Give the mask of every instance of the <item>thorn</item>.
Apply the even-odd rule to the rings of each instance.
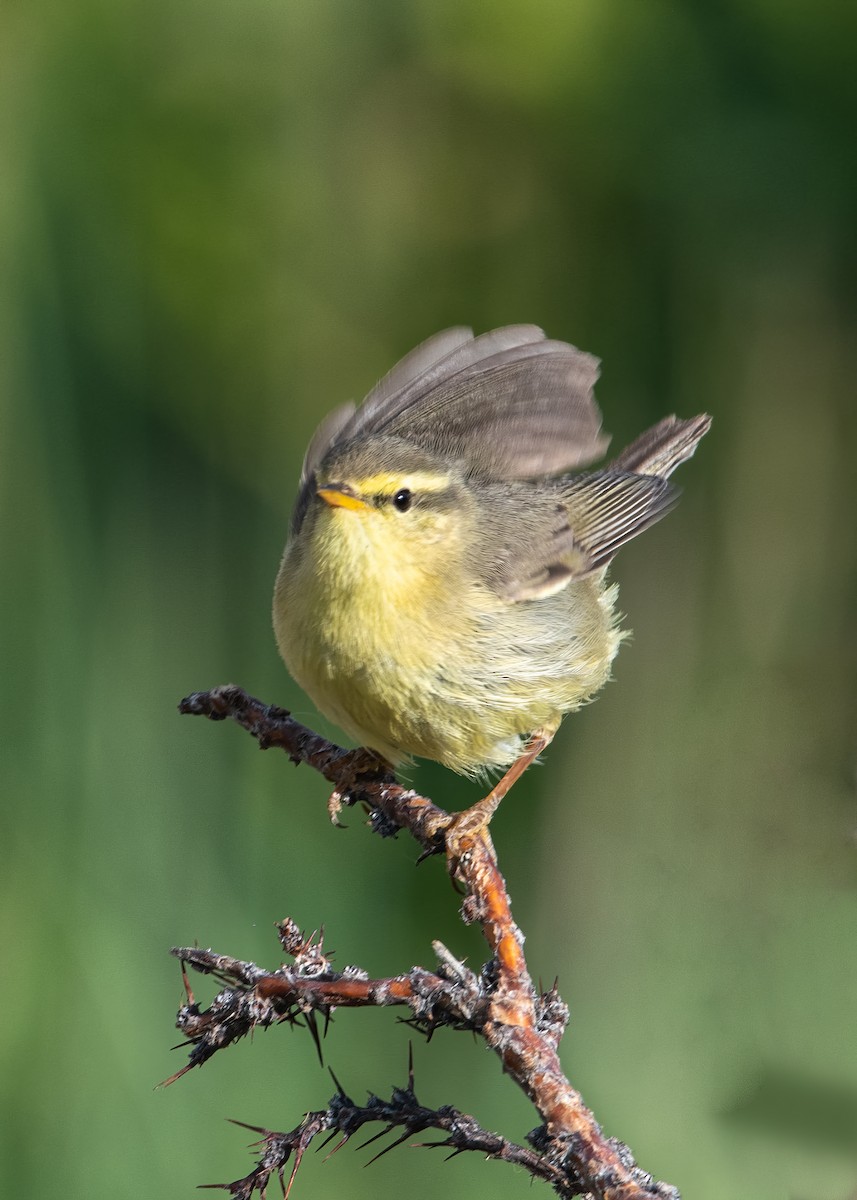
[[[266,1128],[253,1125],[236,1119],[226,1118],[227,1122],[232,1124],[238,1127],[243,1128],[260,1135],[263,1137],[267,1137],[271,1135],[271,1131]]]
[[[422,851],[415,862],[415,866],[419,867],[424,862],[431,858],[444,853],[444,845],[441,843],[426,848]]]
[[[368,1146],[390,1132],[395,1127],[394,1123],[388,1123],[385,1128],[384,1128],[375,1134],[370,1136],[365,1142],[355,1147],[358,1151]]]
[[[413,1045],[410,1041],[409,1044],[408,1082],[407,1089],[411,1094],[414,1094],[414,1064]]]
[[[405,1142],[412,1135],[412,1131],[409,1129],[404,1132],[401,1137],[395,1140],[379,1152],[364,1165],[367,1167]]]
[[[155,1086],[155,1088],[167,1087],[171,1085],[190,1071],[195,1064],[189,1063],[183,1067],[172,1075]]]
[[[288,1200],[291,1188],[302,1160],[304,1150],[299,1148],[295,1150],[295,1162],[287,1185],[283,1192],[284,1200]]]
[[[332,1069],[328,1066],[328,1070],[331,1077],[337,1090],[338,1095],[344,1099],[348,1099],[347,1094]]]
[[[340,1140],[326,1156],[323,1161],[325,1162],[344,1146],[350,1138],[350,1133],[345,1133]]]
[[[305,1014],[305,1020],[306,1026],[309,1030],[316,1049],[320,1065],[324,1065],[320,1038],[318,1029],[316,1013],[312,1010]]]
[[[189,982],[189,978],[187,973],[187,969],[185,960],[182,960],[181,966],[182,970],[182,980],[188,1004],[192,1006],[195,1005],[195,997]]]

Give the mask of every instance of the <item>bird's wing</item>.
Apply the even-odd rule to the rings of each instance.
[[[352,420],[356,411],[355,404],[348,402],[326,415],[313,434],[304,457],[300,479],[301,488],[308,481],[330,447],[338,442],[343,430]]]
[[[397,363],[375,386],[367,395],[358,409],[354,403],[346,403],[326,416],[315,431],[306,452],[301,474],[301,485],[305,483],[331,447],[378,426],[393,413],[398,411],[399,399],[411,383],[427,374],[431,369],[452,356],[454,351],[475,341],[472,330],[466,327],[453,327],[442,331],[420,344]]]
[[[358,436],[382,432],[394,432],[392,426],[405,415],[405,423],[413,409],[422,407],[424,400],[451,379],[476,369],[488,359],[498,354],[515,351],[530,345],[544,343],[546,334],[534,325],[505,326],[474,338],[472,330],[456,328],[438,333],[412,351],[383,378],[363,401],[347,436]],[[417,374],[411,369],[411,362],[423,365]]]
[[[592,462],[603,455],[608,440],[601,435],[601,417],[592,392],[598,373],[598,360],[570,345],[545,339],[504,350],[470,364],[413,398],[404,410],[385,426],[385,432],[404,437],[435,454],[461,459],[473,470],[494,479],[524,479],[550,475]]]
[[[601,417],[592,393],[599,371],[598,360],[566,343],[546,339],[542,329],[527,324],[500,328],[474,338],[468,329],[456,328],[440,333],[412,351],[372,390],[355,413],[315,436],[307,476],[330,448],[355,437],[383,434],[399,436],[431,452],[463,460],[474,471],[499,479],[534,478],[590,463],[603,455],[608,440],[601,435]]]
[[[454,352],[473,343],[475,339],[471,328],[460,326],[446,329],[425,340],[401,359],[371,390],[362,402],[361,409],[364,419],[374,419],[385,411],[409,385],[452,356]]]
[[[678,499],[678,491],[663,478],[615,472],[608,470],[566,481],[556,489],[549,507],[540,500],[540,515],[524,529],[520,520],[516,522],[523,536],[505,537],[506,546],[499,560],[499,592],[507,599],[515,602],[542,598],[560,590],[573,580],[606,566],[622,546],[665,515]]]
[[[704,414],[685,420],[669,416],[638,438],[603,471],[558,482],[554,487],[558,496],[551,510],[540,508],[544,492],[539,488],[539,505],[533,505],[535,521],[524,537],[511,540],[511,521],[506,540],[511,547],[501,558],[501,593],[513,601],[544,597],[565,587],[570,581],[607,565],[623,545],[665,515],[675,505],[680,492],[666,480],[674,469],[692,456],[699,442],[710,428],[712,418]]]

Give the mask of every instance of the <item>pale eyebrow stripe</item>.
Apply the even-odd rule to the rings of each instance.
[[[449,476],[417,472],[398,472],[396,473],[382,473],[359,480],[360,488],[365,494],[374,494],[379,495],[392,494],[404,488],[423,493],[440,492],[448,490],[451,482]]]

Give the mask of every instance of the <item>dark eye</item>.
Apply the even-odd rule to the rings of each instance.
[[[412,492],[408,488],[403,488],[396,492],[392,499],[393,504],[396,509],[401,512],[405,512],[411,507],[413,500]]]

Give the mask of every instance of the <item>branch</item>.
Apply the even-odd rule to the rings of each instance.
[[[279,747],[295,762],[310,765],[335,786],[328,807],[334,823],[342,807],[365,803],[373,830],[385,837],[406,829],[427,854],[446,853],[450,875],[464,893],[462,916],[466,923],[479,922],[492,957],[478,978],[447,955],[435,976],[418,968],[394,979],[370,981],[362,972],[335,974],[318,947],[302,942],[290,922],[284,947],[295,956],[295,967],[272,972],[206,951],[181,949],[173,952],[197,969],[213,973],[230,985],[215,1001],[208,1013],[200,1013],[191,997],[179,1014],[179,1024],[194,1046],[190,1062],[176,1077],[261,1023],[324,1016],[340,1004],[401,1004],[409,1006],[418,1027],[429,1029],[438,1023],[458,1025],[478,1031],[539,1112],[543,1125],[529,1137],[549,1172],[552,1185],[562,1196],[585,1195],[593,1200],[678,1200],[678,1191],[641,1171],[625,1145],[605,1136],[591,1112],[563,1074],[556,1049],[567,1020],[567,1010],[554,989],[540,997],[534,988],[523,953],[523,936],[513,921],[508,894],[487,832],[455,832],[450,814],[426,798],[398,784],[388,765],[367,750],[346,751],[294,721],[286,710],[264,704],[232,684],[187,697],[179,706],[180,712],[235,721],[255,736],[261,748]],[[308,952],[323,962],[313,975],[305,963]]]
[[[437,975],[416,967],[396,978],[370,979],[366,971],[353,966],[336,973],[321,952],[321,941],[314,943],[310,937],[295,958],[295,966],[266,972],[255,965],[199,948],[174,948],[170,953],[203,974],[211,974],[225,985],[205,1012],[199,1009],[185,972],[183,976],[188,1002],[180,1009],[175,1023],[193,1047],[187,1065],[164,1082],[168,1085],[257,1028],[285,1022],[307,1024],[320,1051],[316,1017],[323,1017],[325,1029],[334,1010],[339,1007],[408,1006],[412,1015],[408,1023],[428,1037],[441,1025],[481,1033],[488,1009],[487,982],[456,961],[439,943],[435,943],[443,957]],[[298,933],[296,923],[288,920],[279,925],[281,941],[286,947],[287,936]],[[308,971],[306,949],[313,953],[313,969]]]
[[[203,1185],[229,1191],[238,1200],[250,1200],[254,1191],[263,1196],[271,1176],[276,1175],[287,1200],[304,1154],[314,1139],[324,1133],[329,1134],[321,1148],[340,1135],[328,1157],[340,1149],[368,1123],[381,1122],[385,1126],[361,1144],[360,1149],[399,1128],[404,1132],[370,1159],[368,1165],[414,1136],[434,1128],[448,1135],[441,1141],[414,1143],[418,1147],[447,1149],[451,1158],[467,1151],[480,1152],[491,1158],[523,1166],[534,1178],[541,1178],[553,1185],[559,1196],[573,1197],[561,1172],[538,1153],[482,1128],[474,1118],[448,1105],[435,1110],[421,1106],[415,1094],[413,1064],[411,1060],[407,1086],[394,1089],[388,1101],[371,1094],[365,1105],[356,1105],[334,1078],[337,1088],[326,1109],[308,1113],[299,1125],[287,1133],[280,1133],[238,1122],[232,1122],[262,1135],[256,1146],[263,1150],[256,1167],[245,1177],[228,1185]],[[285,1183],[285,1168],[292,1157],[293,1163],[289,1178]]]

